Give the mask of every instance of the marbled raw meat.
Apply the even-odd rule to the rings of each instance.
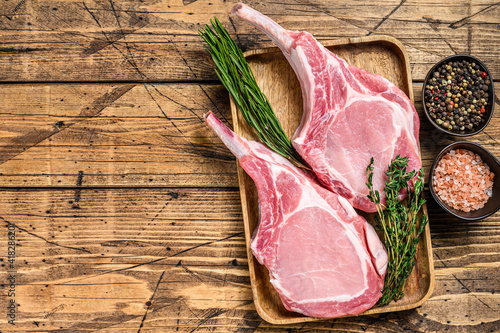
[[[208,125],[238,159],[241,166],[254,181],[258,192],[260,215],[259,225],[254,232],[251,243],[251,249],[257,260],[268,268],[271,282],[277,291],[286,309],[315,317],[336,317],[349,314],[358,314],[372,307],[381,296],[387,263],[387,254],[373,227],[355,211],[346,199],[322,187],[313,176],[296,167],[286,159],[260,143],[239,137],[225,126],[210,112],[205,118]]]
[[[381,76],[350,65],[324,47],[309,33],[285,30],[271,19],[249,7],[240,3],[233,6],[232,13],[248,21],[267,34],[280,48],[294,70],[301,84],[303,99],[303,118],[292,139],[292,143],[298,152],[311,167],[323,185],[346,198],[354,207],[367,212],[375,212],[377,207],[367,198],[368,190],[366,183],[366,168],[370,162],[370,158],[374,156],[374,174],[373,179],[374,189],[380,192],[382,203],[385,203],[385,194],[383,190],[386,177],[384,173],[391,162],[397,155],[409,157],[408,171],[420,169],[418,137],[419,131],[419,118],[411,101],[399,88]]]

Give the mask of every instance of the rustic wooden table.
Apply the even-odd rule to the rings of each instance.
[[[270,40],[252,26],[228,14],[233,3],[217,0],[154,0],[132,1],[92,0],[41,1],[7,0],[0,3],[0,162],[1,278],[0,331],[35,332],[167,332],[171,331],[262,332],[328,331],[353,332],[500,332],[500,212],[482,221],[466,223],[445,214],[431,198],[428,204],[434,256],[436,284],[432,297],[418,309],[401,312],[284,326],[272,326],[259,318],[253,305],[247,263],[235,159],[203,123],[203,114],[211,109],[230,126],[229,96],[219,83],[197,31],[216,15],[244,50],[272,46]],[[288,0],[280,2],[254,2],[248,3],[289,29],[307,30],[321,40],[381,34],[398,38],[405,46],[410,58],[417,111],[421,112],[421,82],[432,65],[445,56],[461,53],[476,55],[486,63],[495,78],[500,78],[500,3],[493,1],[388,1],[366,2]],[[422,159],[427,169],[438,150],[458,138],[437,135],[422,116]],[[500,109],[485,131],[471,138],[500,158]]]

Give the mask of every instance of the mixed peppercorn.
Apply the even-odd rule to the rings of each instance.
[[[486,72],[476,63],[472,61],[461,60],[459,61],[452,61],[444,63],[436,69],[426,83],[424,94],[424,101],[427,111],[432,119],[438,124],[446,130],[460,132],[468,130],[470,131],[482,125],[485,119],[485,115],[488,105],[488,99],[490,95],[491,83],[490,78]]]

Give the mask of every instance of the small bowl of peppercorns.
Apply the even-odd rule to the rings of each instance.
[[[423,103],[425,114],[434,127],[448,134],[456,136],[470,136],[481,132],[487,125],[492,117],[494,105],[494,93],[493,80],[487,67],[477,58],[467,55],[455,55],[446,58],[434,65],[427,75],[423,87]]]

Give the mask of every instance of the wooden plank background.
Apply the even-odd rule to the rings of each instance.
[[[500,213],[478,222],[462,222],[446,214],[429,198],[430,222],[436,274],[436,288],[431,298],[418,309],[375,316],[365,316],[278,327],[262,321],[253,305],[248,273],[235,159],[203,123],[203,114],[210,110],[231,126],[228,94],[218,82],[196,31],[216,15],[244,50],[269,46],[273,44],[251,25],[227,14],[234,3],[217,0],[162,1],[63,0],[57,1],[10,0],[0,3],[0,212],[2,243],[0,248],[1,310],[7,307],[7,249],[5,243],[9,226],[15,225],[17,237],[16,327],[7,323],[6,310],[0,311],[0,332],[206,332],[331,332],[500,332]],[[357,1],[289,0],[278,2],[247,2],[288,29],[307,30],[321,40],[380,34],[391,35],[404,43],[410,58],[417,111],[421,112],[422,79],[433,64],[445,56],[461,53],[472,54],[483,60],[496,78],[500,78],[500,3],[491,1]],[[422,115],[422,157],[426,169],[440,149],[458,138],[440,136]],[[467,139],[481,144],[500,157],[500,100],[496,99],[497,111],[485,132]]]
[[[212,109],[228,126],[232,124],[229,108],[229,96],[220,84],[194,84],[190,83],[174,84],[85,84],[19,84],[0,85],[0,95],[4,96],[5,109],[0,112],[0,166],[0,187],[74,187],[81,174],[79,185],[84,187],[105,186],[133,187],[138,186],[195,186],[238,187],[235,169],[235,158],[207,128],[202,115]],[[421,139],[423,164],[427,171],[435,156],[444,145],[460,139],[440,135],[421,113],[423,135]],[[467,140],[482,144],[494,154],[500,157],[500,114],[495,112],[490,124],[484,132]],[[417,109],[421,111],[422,83],[415,83],[413,87]],[[495,90],[500,95],[500,87]]]
[[[67,0],[61,1],[12,1],[4,2],[1,12],[0,33],[2,44],[0,63],[0,80],[7,81],[198,81],[216,79],[209,57],[202,47],[196,31],[216,15],[244,50],[274,45],[265,35],[249,24],[228,14],[234,2],[216,0],[152,1]],[[476,55],[485,62],[495,77],[500,77],[500,64],[496,61],[500,45],[499,18],[499,4],[492,1],[473,0],[461,2],[454,0],[422,1],[354,1],[299,0],[293,1],[247,2],[287,28],[308,31],[321,40],[377,34],[389,35],[399,39],[405,46],[411,59],[413,79],[422,80],[430,67],[444,56],[461,53]]]

